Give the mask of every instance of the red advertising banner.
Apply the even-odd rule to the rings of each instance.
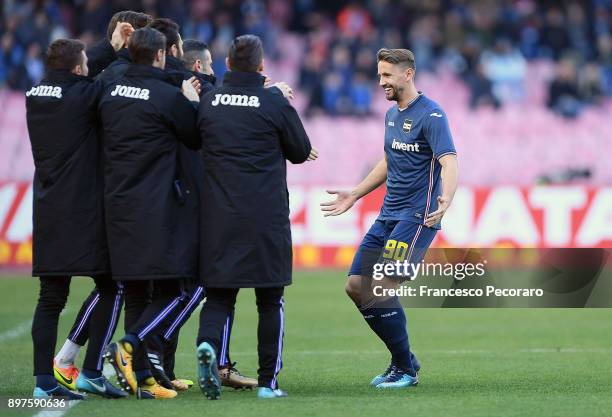
[[[612,247],[612,188],[591,188],[580,186],[555,186],[523,188],[512,186],[499,186],[491,188],[460,187],[451,208],[443,220],[443,229],[437,236],[433,246],[444,247]],[[325,187],[291,186],[290,190],[291,200],[291,216],[294,246],[294,264],[299,267],[345,267],[350,264],[355,248],[378,214],[385,190],[379,189],[357,203],[353,209],[338,217],[323,217],[319,204],[330,199]],[[31,263],[32,197],[30,183],[0,182],[0,266],[27,266]]]

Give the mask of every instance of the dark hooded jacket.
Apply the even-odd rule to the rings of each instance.
[[[26,116],[35,167],[33,186],[33,276],[98,276],[110,274],[110,268],[104,223],[103,200],[103,176],[101,146],[98,134],[99,122],[97,112],[98,102],[104,85],[88,77],[75,75],[67,71],[49,71],[39,85],[26,92]],[[117,57],[109,43],[102,42],[87,51],[90,71],[89,75],[94,76]]]
[[[263,88],[264,77],[257,73],[227,72],[222,86],[207,93],[201,99],[198,115],[198,127],[202,141],[202,153],[204,164],[204,184],[203,188],[201,275],[207,287],[238,288],[277,287],[291,284],[292,271],[292,248],[289,215],[289,200],[286,177],[286,160],[299,164],[306,160],[311,150],[310,142],[296,111],[277,88]]]
[[[117,59],[105,68],[102,72],[97,75],[96,80],[102,80],[106,85],[112,82],[124,74],[132,62],[127,48],[123,48],[116,53]]]
[[[194,251],[183,249],[197,244],[184,236],[185,224],[193,224],[197,221],[189,210],[185,210],[185,191],[177,181],[179,177],[178,152],[182,143],[191,148],[198,149],[200,145],[196,129],[196,111],[194,105],[187,100],[164,71],[155,67],[132,64],[125,73],[105,89],[99,107],[104,130],[105,174],[105,204],[106,222],[113,277],[119,280],[195,278],[196,255]]]

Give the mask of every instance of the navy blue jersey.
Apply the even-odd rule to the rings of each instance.
[[[441,109],[439,105],[420,93],[418,97],[406,108],[401,111],[396,104],[388,110],[385,119],[385,143],[384,148],[387,160],[387,191],[379,218],[383,220],[404,220],[423,223],[427,215],[437,209],[437,198],[441,193],[440,165],[438,159],[444,155],[456,153],[445,113]],[[439,223],[435,228],[440,229]]]

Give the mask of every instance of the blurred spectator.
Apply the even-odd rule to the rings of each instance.
[[[337,24],[339,29],[343,35],[349,38],[355,38],[360,36],[370,29],[370,19],[369,12],[357,2],[352,2],[341,10],[337,17]]]
[[[372,97],[372,92],[371,85],[368,81],[368,78],[365,73],[360,72],[355,75],[349,92],[349,96],[352,104],[352,113],[357,116],[368,115],[370,112]]]
[[[481,60],[482,70],[484,74],[492,83],[493,93],[501,102],[521,99],[525,96],[524,87],[524,81],[526,73],[526,61],[518,49],[514,48],[508,39],[501,38],[496,41],[493,49],[485,50],[482,54]]]
[[[546,14],[542,36],[543,48],[546,54],[552,57],[556,60],[560,58],[563,53],[570,45],[569,35],[565,23],[565,18],[561,10],[557,8],[550,8]]]
[[[612,95],[612,35],[603,35],[598,38],[597,47],[598,52],[599,60],[602,64],[602,74],[604,90],[605,94],[609,96]]]
[[[501,104],[500,100],[495,95],[493,92],[493,84],[490,79],[486,75],[482,65],[478,65],[474,73],[469,77],[468,82],[470,89],[471,96],[470,97],[470,107],[474,109],[482,105],[490,105],[496,109],[500,108]]]
[[[322,89],[322,102],[324,110],[331,115],[339,115],[348,113],[350,110],[344,93],[342,73],[336,72],[330,72],[324,77]]]
[[[576,65],[572,60],[566,59],[559,62],[556,68],[555,76],[549,86],[548,107],[560,115],[566,118],[573,118],[577,117],[583,108],[578,85]]]
[[[473,108],[488,104],[498,108],[509,101],[520,101],[530,94],[525,85],[529,60],[543,60],[554,64],[570,56],[582,65],[571,78],[568,63],[559,64],[556,77],[550,86],[550,108],[563,114],[577,116],[585,104],[597,105],[612,94],[612,0],[563,0],[558,2],[531,0],[496,1],[470,0],[341,0],[332,2],[323,0],[4,0],[0,8],[0,85],[24,91],[41,77],[44,54],[48,44],[59,37],[77,37],[90,44],[103,36],[110,16],[117,11],[127,9],[141,10],[156,16],[170,17],[179,23],[184,37],[203,40],[211,46],[214,69],[220,79],[226,70],[224,61],[229,44],[236,35],[249,32],[262,37],[268,61],[290,62],[291,69],[300,64],[299,83],[306,96],[307,114],[355,115],[359,117],[370,114],[376,86],[376,51],[381,47],[412,49],[416,56],[418,73],[451,70],[464,81],[470,92],[469,104]],[[297,32],[300,40],[290,46],[305,45],[301,50],[284,50],[283,36],[288,30]]]
[[[441,34],[438,29],[440,25],[438,19],[432,15],[428,15],[415,21],[410,30],[409,35],[409,40],[410,48],[418,59],[418,70],[433,71],[435,67],[435,55],[437,47],[441,44],[442,40]]]
[[[595,105],[600,104],[603,99],[604,89],[602,72],[600,67],[597,63],[589,62],[584,67],[579,76],[578,84],[580,96],[585,103]]]
[[[309,98],[306,111],[306,115],[311,115],[322,109],[322,80],[323,56],[314,50],[310,50],[306,55],[302,64],[299,81],[299,85],[305,92]]]
[[[568,17],[567,32],[569,40],[573,49],[578,51],[582,51],[583,58],[590,59],[593,57],[593,47],[589,38],[589,26],[584,9],[579,3],[570,3],[567,13]]]

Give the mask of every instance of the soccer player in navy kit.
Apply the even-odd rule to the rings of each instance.
[[[377,55],[379,84],[385,91],[386,100],[398,102],[388,110],[385,119],[385,156],[353,191],[329,191],[337,199],[320,204],[326,216],[337,216],[350,209],[356,201],[386,182],[387,190],[380,214],[364,238],[353,260],[346,286],[347,293],[356,305],[370,327],[385,344],[391,354],[391,363],[387,370],[373,379],[371,385],[381,388],[403,388],[417,384],[420,364],[410,350],[405,314],[397,296],[374,296],[373,285],[381,285],[385,288],[394,288],[400,284],[398,278],[386,277],[379,281],[371,279],[371,269],[374,262],[420,262],[440,227],[440,221],[450,205],[457,186],[458,168],[456,154],[446,116],[439,105],[417,90],[414,84],[415,62],[413,53],[405,49],[380,49]]]

